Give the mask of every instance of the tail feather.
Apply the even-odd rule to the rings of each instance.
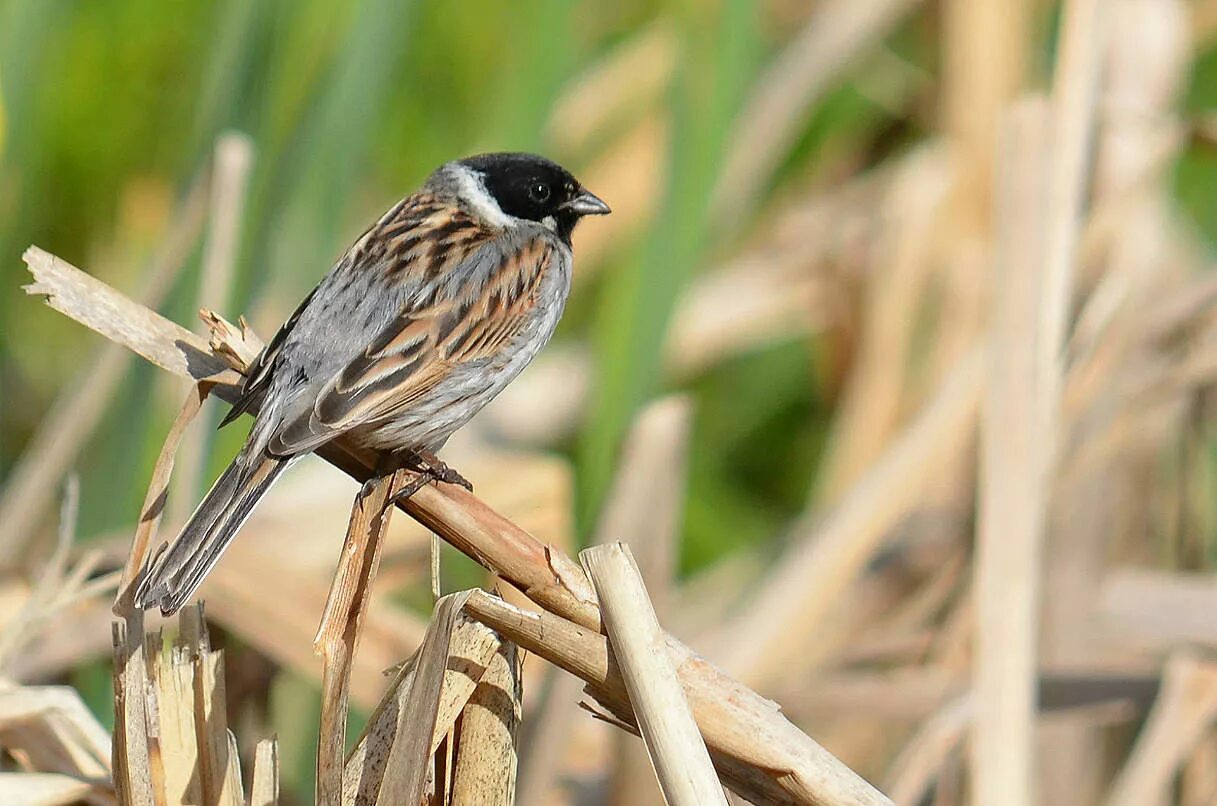
[[[172,615],[185,604],[223,553],[259,501],[291,461],[264,456],[250,461],[241,454],[221,475],[196,509],[179,535],[155,559],[136,592],[136,604],[144,609],[157,605],[163,614]]]

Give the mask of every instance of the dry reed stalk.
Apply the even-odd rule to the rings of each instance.
[[[431,626],[413,665],[409,688],[397,709],[394,737],[389,747],[366,744],[366,757],[359,774],[344,775],[343,801],[352,795],[354,803],[412,804],[421,802],[432,756],[451,728],[451,722],[445,725],[439,722],[440,705],[454,631],[469,592],[447,595],[437,602]],[[477,685],[475,680],[465,696],[465,701]],[[348,788],[348,780],[355,785]],[[478,675],[486,668],[482,665]],[[386,749],[387,756],[380,755]]]
[[[226,370],[212,379],[201,380],[189,390],[158,456],[141,510],[140,517],[127,559],[113,608],[115,614],[128,619],[139,614],[142,630],[142,616],[134,605],[134,597],[140,574],[157,533],[162,518],[177,449],[189,425],[198,414],[219,378],[236,379],[236,374]]]
[[[1179,767],[1217,715],[1217,665],[1184,650],[1171,655],[1164,669],[1162,687],[1158,699],[1139,735],[1130,757],[1114,783],[1106,803],[1110,806],[1136,806],[1167,801],[1170,785]]]
[[[450,802],[454,806],[512,806],[515,802],[517,762],[517,731],[521,719],[522,677],[522,659],[513,643],[503,642],[492,658],[463,711],[457,731],[457,749]]]
[[[49,802],[53,793],[78,792],[77,798],[61,802],[97,804],[111,804],[116,801],[111,777],[111,743],[108,735],[74,690],[62,687],[19,687],[6,684],[0,690],[0,744],[23,772],[5,777],[0,784],[0,802],[9,803],[39,802],[22,800],[22,793],[44,789]]]
[[[197,298],[199,305],[222,306],[229,296],[239,240],[239,227],[243,215],[246,189],[253,162],[254,146],[249,136],[235,132],[226,132],[217,139],[213,152],[213,171],[208,218],[209,224],[204,244]],[[168,502],[170,522],[183,523],[195,506],[204,473],[206,441],[203,432],[195,431],[185,437],[179,450],[177,461],[178,471]]]
[[[798,34],[756,82],[754,93],[738,116],[713,198],[716,218],[723,222],[743,220],[771,175],[796,140],[817,101],[853,64],[867,53],[917,5],[916,0],[881,0],[865,3],[837,0],[819,6]]]
[[[115,736],[122,739],[116,742],[114,766],[117,792],[122,803],[143,805],[157,802],[157,792],[163,791],[165,773],[153,760],[155,725],[159,712],[144,694],[154,683],[149,674],[143,612],[134,606],[134,593],[162,516],[177,447],[187,427],[197,414],[214,385],[213,380],[200,380],[190,390],[158,456],[112,609],[124,621],[111,623],[114,658]],[[235,373],[217,368],[219,377],[235,377]]]
[[[112,796],[106,797],[98,792],[95,785],[70,776],[51,773],[19,773],[5,772],[0,774],[0,802],[30,806],[69,806],[82,803],[116,803]]]
[[[211,650],[200,606],[185,608],[179,615],[180,635],[167,652],[162,650],[160,635],[129,634],[125,628],[139,622],[138,618],[115,623],[115,686],[116,708],[115,733],[115,788],[121,803],[189,802],[243,805],[239,759],[234,738],[227,728],[222,653]]]
[[[580,553],[580,558],[596,590],[600,603],[604,627],[627,688],[635,717],[667,802],[676,806],[695,806],[699,804],[725,803],[722,789],[666,649],[666,642],[629,549],[624,544],[616,543],[590,548]]]
[[[648,405],[636,418],[619,459],[615,481],[599,521],[597,543],[607,543],[617,537],[623,538],[636,560],[642,580],[657,615],[666,619],[670,606],[680,536],[680,520],[687,470],[687,447],[691,416],[691,400],[682,396],[669,396]],[[609,786],[611,803],[621,805],[656,802],[662,797],[644,745],[628,733],[618,732],[613,735],[615,761]]]
[[[165,799],[191,803],[240,804],[242,800],[239,771],[234,789],[228,770],[239,762],[235,753],[229,754],[229,736],[226,723],[222,654],[210,651],[200,606],[183,610],[179,618],[180,634],[168,653],[159,652],[155,658],[147,657],[151,671],[150,681],[155,705],[147,710],[156,717],[149,736],[153,744],[154,773],[163,776],[160,791]],[[160,650],[158,639],[151,647]]]
[[[279,799],[279,755],[277,739],[265,739],[258,742],[255,753],[248,806],[277,806]]]
[[[0,497],[0,562],[11,563],[24,545],[38,534],[37,523],[79,451],[93,432],[130,362],[128,357],[114,345],[105,345],[86,365],[79,377],[57,398],[8,476]],[[164,241],[137,285],[142,291],[143,304],[154,309],[162,302],[187,260],[205,220],[208,183],[205,175],[195,181],[184,200]]]
[[[667,647],[720,777],[729,787],[753,802],[816,804],[885,804],[891,802],[849,771],[821,747],[798,740],[802,733],[779,715],[776,704],[757,699],[738,683],[734,695],[701,681],[714,681],[720,673],[670,637]],[[618,667],[611,660],[607,641],[602,635],[549,612],[525,611],[483,592],[473,591],[465,610],[507,638],[585,681],[589,691],[622,725],[631,726],[633,717],[626,688]],[[721,714],[724,695],[735,699],[728,723]],[[815,774],[819,781],[813,790],[801,777]],[[772,774],[777,769],[786,770],[780,775]]]
[[[402,485],[401,474],[394,472],[376,478],[362,488],[355,499],[345,540],[320,625],[313,643],[314,652],[322,658],[322,694],[320,728],[317,757],[316,796],[319,804],[339,803],[341,799],[351,671],[369,604],[383,544],[393,509],[392,496]]]
[[[976,802],[988,804],[1022,804],[1034,802],[1033,760],[1040,565],[1048,492],[1049,438],[1043,433],[1040,352],[1037,339],[1039,308],[1046,280],[1042,271],[1042,202],[1045,190],[1048,110],[1043,98],[1031,98],[1013,107],[1000,150],[1004,157],[996,184],[996,269],[993,320],[982,426],[982,453],[975,574],[976,606],[974,680],[975,718],[972,736],[972,783]]]
[[[428,634],[437,633],[432,640],[432,653],[442,648],[447,654],[447,663],[441,668],[431,661],[428,672],[441,674],[434,727],[428,737],[428,758],[435,753],[449,734],[501,643],[497,636],[482,624],[449,612],[445,604],[445,621],[437,625],[433,622]],[[381,788],[386,765],[397,742],[406,742],[410,733],[404,716],[419,669],[417,654],[402,665],[385,695],[372,713],[355,748],[347,758],[343,776],[343,802],[374,802]],[[424,680],[420,690],[432,688],[437,684],[432,680]]]
[[[1070,302],[1073,296],[1074,268],[1088,175],[1087,160],[1095,126],[1096,102],[1100,62],[1104,49],[1106,16],[1099,13],[1103,4],[1098,0],[1069,0],[1064,7],[1063,25],[1051,98],[1051,151],[1047,192],[1044,204],[1044,273],[1038,347],[1041,355],[1037,364],[1042,375],[1039,385],[1048,412],[1044,415],[1052,425],[1059,402]]]
[[[1099,460],[1088,454],[1106,440],[1099,436],[1121,381],[1137,365],[1129,348],[1143,325],[1141,301],[1168,291],[1177,268],[1167,245],[1177,239],[1168,212],[1163,145],[1175,136],[1162,128],[1172,113],[1182,71],[1185,36],[1180,29],[1182,13],[1173,1],[1151,3],[1119,2],[1067,4],[1054,89],[1055,145],[1053,180],[1058,186],[1048,200],[1050,248],[1046,258],[1062,299],[1045,307],[1045,327],[1066,338],[1070,286],[1078,286],[1083,200],[1088,192],[1093,196],[1091,220],[1097,223],[1106,210],[1118,210],[1095,270],[1102,276],[1081,278],[1095,286],[1081,311],[1070,347],[1097,388],[1089,410],[1072,421],[1066,419],[1073,378],[1058,379],[1059,401],[1054,397],[1057,451],[1070,436],[1084,447],[1061,464],[1064,476],[1053,509],[1053,534],[1048,545],[1042,649],[1046,663],[1089,664],[1096,650],[1088,615],[1094,606],[1112,547],[1121,544],[1121,532],[1139,537],[1149,530],[1147,511],[1135,512],[1142,497],[1135,495],[1145,471],[1157,461],[1158,448],[1143,443],[1152,431],[1142,425],[1129,431],[1141,445],[1122,439],[1118,457]],[[1091,726],[1066,722],[1046,729],[1041,744],[1044,799],[1097,803],[1105,779],[1103,738]],[[1082,364],[1093,348],[1097,362]],[[1086,178],[1093,160],[1093,181]]]
[[[935,253],[934,275],[928,283],[934,293],[918,302],[936,306],[942,313],[933,318],[933,335],[917,386],[937,384],[976,343],[984,330],[989,299],[993,241],[992,184],[997,162],[997,134],[1005,106],[1023,86],[1027,55],[1031,49],[1031,10],[1022,0],[952,0],[941,8],[941,44],[945,66],[938,108],[945,144],[952,157],[952,181],[930,249]],[[970,529],[976,478],[973,452],[969,449],[934,481],[926,492],[923,509],[939,513],[944,530],[955,531],[962,540]]]
[[[944,234],[942,246],[949,253],[945,260],[946,304],[951,312],[940,336],[938,363],[948,362],[960,342],[970,342],[981,322],[975,309],[962,316],[955,306],[977,307],[976,284],[968,281],[969,272],[987,279],[987,264],[993,239],[993,183],[999,163],[997,148],[1006,107],[1023,88],[1030,49],[1031,15],[1029,5],[1018,0],[955,0],[944,5],[942,17],[942,40],[944,64],[941,111],[942,124],[958,162],[958,178],[953,189],[946,219],[949,231]]]
[[[907,514],[938,469],[956,458],[967,447],[974,425],[982,386],[983,350],[974,349],[944,381],[935,395],[856,485],[821,519],[807,514],[795,528],[796,541],[760,586],[760,593],[741,615],[734,618],[722,632],[718,653],[732,672],[750,683],[771,678],[793,657],[806,650],[812,635],[791,636],[789,623],[817,625],[861,573],[894,525]]]
[[[102,561],[101,553],[89,550],[69,568],[69,553],[75,538],[79,495],[78,479],[70,474],[65,487],[59,517],[57,544],[36,582],[23,598],[20,609],[4,622],[3,630],[0,634],[0,669],[9,675],[15,661],[26,655],[34,635],[45,634],[47,624],[73,605],[88,601],[112,589],[118,583],[117,574],[108,574],[92,582],[87,581]]]
[[[711,665],[674,639],[669,647],[684,658],[677,668],[687,691],[696,692],[698,721],[708,745],[719,750],[758,791],[777,791],[793,802],[850,803],[884,803],[883,796],[782,717],[778,708]],[[427,486],[402,505],[410,515],[457,548],[526,593],[535,602],[561,618],[598,630],[601,617],[589,582],[572,559],[541,543],[462,488]],[[131,301],[63,261],[33,247],[25,255],[38,281],[31,290],[49,296],[48,304],[179,376],[208,375],[227,366],[233,354],[247,354],[255,348],[251,339],[234,344],[225,341],[218,353],[190,332]],[[322,457],[362,482],[372,476],[379,459],[340,440],[319,450]],[[956,380],[961,392],[970,390],[978,367],[969,362]],[[771,739],[758,745],[755,739],[742,740],[740,731]],[[947,395],[956,407],[962,397],[967,411],[968,395]],[[232,396],[233,387],[217,387],[218,394]],[[226,333],[244,336],[233,327]]]
[[[952,209],[954,224],[966,238],[988,239],[992,223],[991,218],[994,172],[998,165],[995,154],[1006,106],[1022,91],[1031,43],[1032,6],[1022,0],[953,0],[944,4],[942,16],[943,28],[942,115],[944,127],[958,156],[961,174]]]
[[[663,614],[673,573],[686,468],[687,435],[691,413],[688,398],[671,395],[647,406],[636,418],[627,439],[597,530],[599,543],[617,536],[628,536],[657,612]],[[543,690],[549,692],[538,714],[530,718],[530,737],[521,770],[521,802],[539,802],[556,784],[562,773],[561,753],[568,744],[578,706],[579,681],[556,671]],[[615,802],[638,803],[661,797],[645,750],[632,735],[615,735],[614,740],[617,761],[610,789]]]
[[[156,718],[148,713],[148,699],[144,694],[150,684],[143,646],[144,639],[142,614],[137,611],[123,622],[112,622],[114,661],[114,700],[115,704],[113,772],[116,792],[121,803],[136,806],[151,806],[157,803],[151,758],[152,746],[148,736],[150,720]]]
[[[1203,268],[1201,260],[1188,252],[1186,235],[1181,231],[1170,188],[1174,160],[1182,148],[1177,108],[1187,82],[1193,55],[1188,48],[1187,9],[1182,0],[1121,0],[1111,5],[1102,102],[1103,124],[1096,145],[1093,219],[1106,215],[1111,223],[1097,240],[1101,258],[1091,262],[1104,271],[1080,315],[1072,349],[1081,353],[1095,344],[1117,354],[1142,328],[1138,309],[1143,299],[1171,292]]]

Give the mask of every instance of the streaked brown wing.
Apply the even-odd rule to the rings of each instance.
[[[241,415],[252,410],[258,399],[266,390],[269,384],[275,360],[287,338],[303,312],[309,304],[317,290],[315,287],[305,298],[272,339],[259,354],[249,369],[239,397],[218,426],[222,427],[237,419]]]
[[[541,282],[555,256],[554,246],[537,238],[504,257],[484,285],[463,299],[446,299],[421,308],[404,311],[356,357],[322,386],[312,407],[282,423],[270,440],[269,451],[280,456],[307,451],[350,429],[385,418],[406,409],[441,386],[454,369],[465,364],[496,357],[526,325],[537,301]],[[438,281],[463,267],[456,264],[427,272]]]
[[[349,271],[357,264],[366,264],[385,259],[389,250],[396,250],[403,255],[403,263],[413,256],[410,243],[402,244],[402,234],[408,236],[433,223],[436,218],[446,210],[447,206],[429,194],[421,192],[404,198],[390,209],[375,223],[365,230],[331,270],[331,275],[337,272]],[[252,409],[271,384],[278,357],[289,336],[325,281],[312,289],[257,357],[247,372],[240,396],[220,423],[221,428]],[[457,217],[448,210],[448,222],[455,221]]]

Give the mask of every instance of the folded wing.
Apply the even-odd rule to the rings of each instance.
[[[468,288],[462,296],[430,295],[440,301],[401,312],[367,347],[321,385],[312,405],[281,421],[268,440],[267,451],[276,456],[289,456],[308,451],[346,431],[390,418],[438,391],[460,365],[497,357],[529,325],[539,300],[541,283],[555,256],[555,245],[535,238],[510,251],[503,252],[478,283],[455,282]],[[441,267],[424,267],[437,283],[453,283],[451,274],[468,270],[468,265],[457,264]],[[479,254],[467,255],[463,261],[476,261]]]

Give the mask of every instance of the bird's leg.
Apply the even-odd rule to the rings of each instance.
[[[453,469],[448,466],[433,453],[422,449],[413,449],[403,454],[403,466],[414,471],[419,475],[394,495],[394,504],[407,500],[430,482],[441,482],[460,485],[470,491],[474,490],[471,483]]]
[[[370,496],[373,490],[379,482],[380,478],[379,476],[374,476],[363,483],[357,498],[364,499]]]
[[[429,483],[435,479],[429,474],[425,472],[420,472],[413,480],[398,491],[393,496],[393,503],[397,504],[407,500]]]
[[[433,453],[424,449],[418,449],[414,452],[421,458],[434,476],[435,480],[450,484],[459,485],[472,493],[473,485],[459,473],[441,460]]]

